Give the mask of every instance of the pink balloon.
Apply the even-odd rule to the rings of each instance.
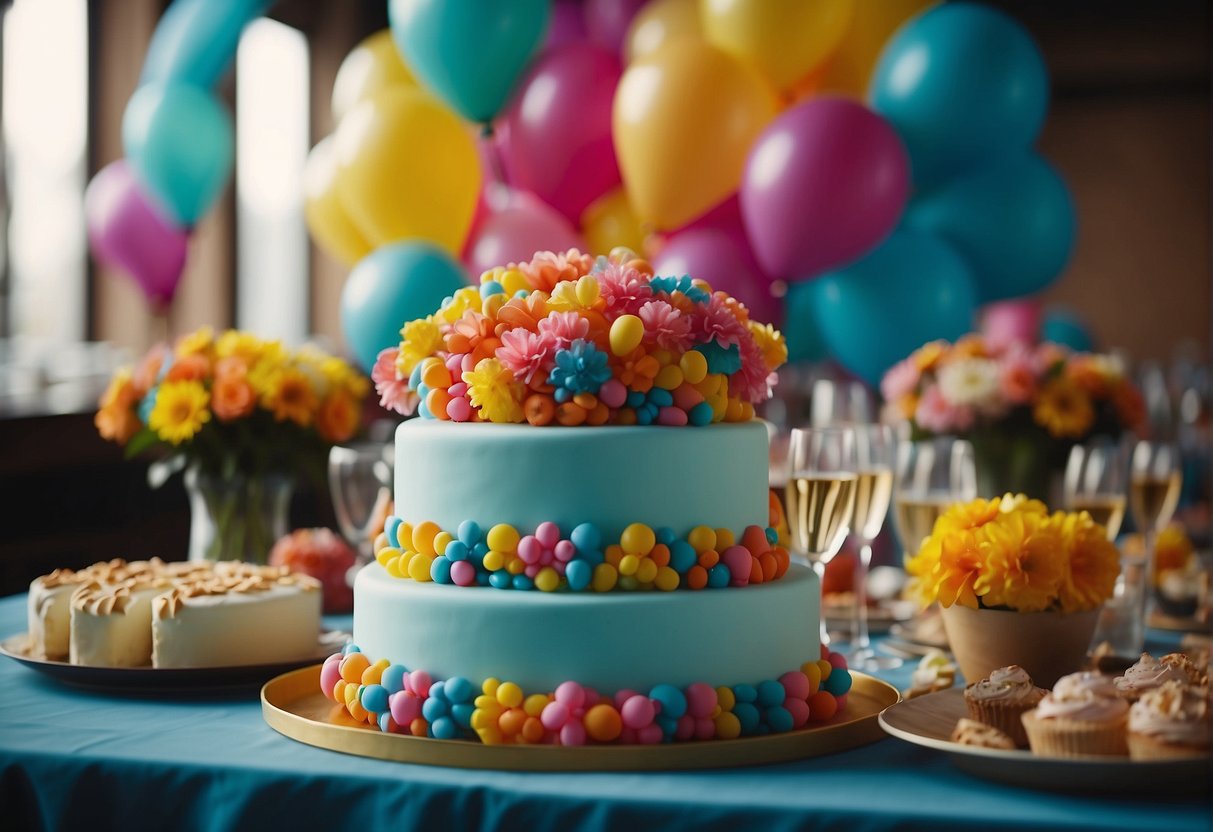
[[[587,34],[582,7],[579,0],[556,0],[553,6],[548,31],[545,48],[550,50],[567,44],[580,42],[587,38]]]
[[[753,259],[749,241],[746,235],[738,194],[733,194],[729,198],[715,206],[706,213],[679,229],[670,233],[672,237],[687,231],[698,230],[716,230],[725,233],[737,243]],[[758,262],[754,260],[756,268]]]
[[[1041,305],[1037,300],[1017,299],[993,303],[986,306],[982,315],[982,330],[990,346],[996,349],[1004,349],[1014,344],[1033,345],[1038,340],[1041,320]]]
[[[767,273],[787,279],[806,279],[860,258],[892,232],[904,209],[910,187],[908,154],[894,129],[881,117],[854,100],[826,96],[812,99],[783,113],[763,131],[751,149],[746,162],[740,192],[741,211],[752,248]]]
[[[562,251],[575,247],[585,251],[585,243],[568,221],[559,213],[533,196],[511,191],[502,208],[494,211],[486,218],[469,244],[465,258],[472,274],[477,275],[491,268],[513,262],[529,261],[538,250]]]
[[[188,235],[185,229],[176,227],[160,214],[135,178],[133,172],[125,160],[116,160],[96,174],[86,190],[85,211],[91,249],[98,261],[121,268],[135,281],[151,303],[161,306],[171,303],[183,271],[187,252]]]
[[[622,70],[617,56],[600,47],[584,43],[557,48],[542,55],[527,73],[502,120],[508,132],[508,142],[500,146],[511,184],[531,191],[577,224],[588,204],[619,184],[621,179],[612,141],[612,110],[614,95]]]
[[[672,236],[658,252],[652,263],[655,275],[680,276],[684,274],[707,281],[714,290],[724,291],[735,297],[747,306],[752,318],[762,322],[780,324],[782,303],[771,294],[770,282],[743,249],[725,232],[714,229],[695,229]]]
[[[586,0],[584,11],[586,29],[591,39],[615,53],[619,54],[632,19],[649,0]]]

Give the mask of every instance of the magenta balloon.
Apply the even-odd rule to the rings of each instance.
[[[548,50],[572,43],[577,43],[586,39],[587,34],[582,6],[579,0],[556,0],[553,6],[545,46]]]
[[[572,226],[561,214],[532,196],[515,193],[510,197],[506,206],[487,217],[469,246],[466,260],[472,274],[477,275],[491,268],[513,262],[529,261],[538,250],[562,251],[575,247],[585,251],[585,243]]]
[[[726,232],[714,229],[696,229],[682,232],[669,238],[653,260],[654,273],[663,276],[680,276],[686,274],[694,278],[706,280],[714,290],[725,291],[745,304],[753,318],[762,322],[780,324],[781,302],[771,294],[770,283],[750,257]]]
[[[726,234],[752,255],[749,241],[746,235],[738,194],[734,194],[707,212],[676,231],[670,232],[671,237],[691,230],[717,230]]]
[[[616,54],[620,53],[631,21],[640,9],[645,6],[648,0],[586,0],[584,7],[585,26],[589,37],[597,43],[607,48]]]
[[[501,148],[512,185],[530,190],[577,224],[586,206],[619,184],[621,179],[612,141],[612,109],[615,90],[622,71],[618,57],[600,47],[588,44],[559,47],[541,56],[524,78],[503,119],[509,139]]]
[[[984,308],[982,316],[982,329],[988,343],[996,349],[1004,349],[1014,344],[1033,345],[1038,340],[1041,322],[1041,307],[1038,300],[1018,299],[992,303]]]
[[[887,121],[857,102],[838,97],[814,98],[781,114],[757,139],[747,158],[740,191],[741,210],[749,240],[760,263],[769,274],[787,279],[807,279],[855,260],[871,250],[893,230],[904,209],[910,186],[908,156],[900,139]]]
[[[100,262],[120,268],[134,280],[151,303],[165,306],[171,302],[181,278],[187,254],[188,235],[185,229],[176,227],[155,209],[150,198],[135,179],[133,172],[125,160],[116,160],[97,173],[87,188],[85,199],[86,222],[92,251]]]

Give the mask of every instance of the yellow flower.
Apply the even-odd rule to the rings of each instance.
[[[162,440],[178,445],[193,438],[212,417],[208,409],[209,394],[201,382],[193,380],[174,382],[167,382],[161,385],[156,395],[156,401],[149,418],[149,426]]]
[[[1094,409],[1089,397],[1083,390],[1067,379],[1056,378],[1045,384],[1039,395],[1033,410],[1033,417],[1037,423],[1046,428],[1053,437],[1060,438],[1079,438],[1090,429],[1095,416]]]
[[[949,344],[941,339],[926,344],[914,352],[910,357],[920,372],[925,372],[934,368],[942,361],[949,348]]]
[[[311,424],[319,403],[314,389],[306,374],[297,368],[285,367],[269,377],[266,390],[262,397],[262,405],[273,414],[277,421],[291,420],[303,428]]]
[[[999,516],[1001,509],[1001,498],[996,498],[988,500],[979,498],[968,502],[952,504],[938,519],[935,528],[944,533],[952,531],[961,531],[978,529],[993,521]]]
[[[969,531],[957,531],[941,536],[939,561],[935,565],[928,579],[933,582],[935,595],[942,606],[947,607],[955,603],[972,608],[977,608],[976,586],[985,566],[980,538],[976,533]]]
[[[260,398],[264,398],[269,392],[275,376],[287,364],[288,356],[287,351],[280,342],[276,341],[263,342],[261,353],[253,364],[249,366],[248,375],[248,382]]]
[[[955,343],[953,348],[955,357],[970,358],[987,358],[990,354],[983,337],[974,333],[969,333],[959,338]]]
[[[227,358],[232,357],[241,359],[246,365],[252,366],[260,359],[266,348],[266,343],[256,336],[249,333],[237,330],[227,330],[219,336],[215,343],[214,351],[217,358]]]
[[[783,335],[770,324],[763,324],[752,320],[748,322],[749,330],[757,345],[762,352],[764,363],[768,371],[773,371],[786,362],[788,357],[788,351]]]
[[[973,588],[986,607],[1007,607],[1023,612],[1045,610],[1056,600],[1064,577],[1069,568],[1069,556],[1060,533],[1047,516],[1025,511],[1016,511],[1002,514],[982,529],[982,548],[986,566],[975,582]]]
[[[1064,575],[1060,588],[1060,601],[1062,610],[1067,613],[1097,608],[1112,595],[1119,570],[1119,554],[1115,545],[1107,539],[1105,529],[1094,521],[1087,512],[1065,514],[1058,512],[1050,521],[1059,531],[1064,547],[1069,553],[1069,568]]]
[[[175,352],[177,356],[195,355],[211,356],[214,345],[214,333],[212,327],[205,326],[192,333],[182,336],[176,344]]]
[[[438,311],[434,316],[443,323],[451,324],[462,318],[467,311],[481,312],[482,306],[482,299],[478,288],[473,286],[466,286],[456,291],[453,295],[450,303]]]
[[[1008,513],[1015,511],[1023,511],[1045,516],[1049,514],[1048,508],[1042,501],[1028,497],[1021,493],[1016,494],[1006,493],[999,499],[999,512]]]
[[[408,321],[401,329],[402,340],[397,365],[399,372],[406,378],[410,375],[414,367],[423,359],[436,353],[443,345],[442,334],[433,316]]]
[[[524,420],[524,413],[520,403],[524,390],[523,385],[516,381],[512,372],[496,358],[487,358],[480,361],[473,370],[463,372],[462,380],[468,384],[468,395],[473,406],[480,408],[481,416],[488,421],[502,423],[516,423]]]

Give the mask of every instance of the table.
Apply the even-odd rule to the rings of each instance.
[[[786,764],[729,770],[631,774],[544,774],[434,768],[359,758],[302,745],[276,733],[263,722],[256,692],[169,700],[81,692],[61,685],[6,659],[0,666],[0,819],[4,829],[106,827],[205,830],[437,828],[734,830],[865,829],[1096,830],[1208,830],[1211,822],[1208,798],[1155,800],[1112,796],[1087,797],[1026,790],[973,778],[955,769],[945,755],[890,738],[848,752]],[[24,595],[0,599],[0,638],[25,631]],[[887,680],[904,688],[909,668],[885,673]],[[349,617],[325,619],[328,626],[349,628]],[[1155,645],[1165,650],[1179,639]]]

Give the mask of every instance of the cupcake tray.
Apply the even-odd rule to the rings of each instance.
[[[462,768],[498,769],[513,771],[622,771],[699,769],[775,763],[833,753],[877,741],[884,736],[877,721],[880,712],[901,699],[896,687],[854,670],[847,711],[828,722],[787,733],[725,741],[675,743],[647,746],[482,745],[478,742],[443,740],[385,733],[350,718],[344,709],[327,699],[319,690],[320,664],[280,675],[261,688],[263,717],[272,728],[293,740],[338,752],[393,761]]]
[[[1012,785],[1053,791],[1078,792],[1130,793],[1157,796],[1164,794],[1208,794],[1210,790],[1210,757],[1157,761],[1133,761],[1126,757],[1095,756],[1063,759],[1043,757],[1024,750],[1011,751],[962,745],[951,741],[950,735],[958,720],[967,715],[962,689],[954,688],[894,704],[879,715],[879,723],[888,734],[908,742],[947,753],[958,768],[975,776]]]

